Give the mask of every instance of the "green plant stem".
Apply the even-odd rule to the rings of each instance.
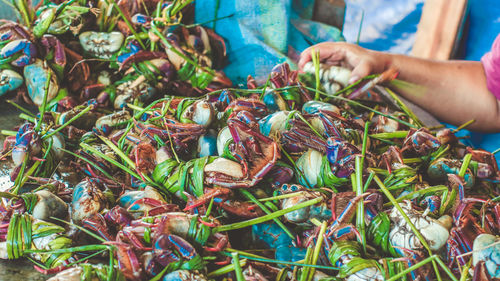
[[[306,177],[305,176],[302,170],[297,167],[296,163],[290,155],[284,150],[280,147],[280,150],[285,156],[292,164],[295,169],[300,175],[304,180],[307,186],[307,188],[311,189],[313,188]]]
[[[400,99],[391,89],[386,87],[385,89],[389,94],[396,102],[399,106],[405,113],[408,117],[412,119],[419,127],[423,127],[423,123],[422,122]]]
[[[431,193],[435,194],[437,192],[443,192],[448,190],[448,187],[443,185],[437,185],[439,186],[434,186],[423,189],[417,190],[397,198],[396,200],[398,203],[403,201],[406,200],[411,200],[420,196],[427,193]],[[392,206],[392,202],[389,202],[384,204],[385,207]]]
[[[80,143],[80,146],[85,149],[95,154],[114,165],[133,176],[139,179],[140,179],[140,176],[136,173],[120,163],[111,158],[110,158],[101,152],[92,147],[85,143]]]
[[[312,260],[313,251],[314,251],[312,246],[310,244],[307,248],[306,254],[303,263],[308,264],[310,264]],[[301,275],[299,280],[302,281],[306,281],[309,275],[310,269],[312,268],[308,267],[302,267],[302,270]]]
[[[369,136],[373,138],[391,139],[394,138],[406,138],[407,134],[408,136],[408,131],[397,131],[389,133],[384,133],[370,134]]]
[[[156,100],[150,104],[146,107],[140,110],[134,117],[135,119],[139,119],[140,117],[158,103],[163,102],[171,99],[169,98],[162,98],[157,100]]]
[[[458,175],[458,176],[463,178],[465,175],[467,171],[469,165],[471,161],[472,155],[473,154],[466,154],[464,158],[460,169]]]
[[[35,123],[36,122],[36,118],[35,117],[31,117],[31,116],[24,113],[21,113],[19,116],[19,118],[30,122],[33,123]]]
[[[472,119],[463,124],[453,130],[452,129],[452,133],[456,133],[461,130],[474,123],[475,123],[476,120],[474,119]]]
[[[40,129],[43,122],[43,119],[46,108],[47,101],[51,78],[52,73],[49,71],[47,74],[47,82],[46,82],[44,94],[42,104],[39,111],[40,111],[40,116],[37,124],[34,130],[38,133]]]
[[[361,33],[364,20],[364,14],[365,12],[363,8],[362,11],[361,18],[360,22],[357,36],[356,43],[356,45],[359,45],[360,41]]]
[[[132,25],[126,17],[123,12],[118,5],[114,0],[109,0],[109,1],[118,12],[126,24],[130,31],[131,31],[135,38],[139,43],[144,50],[146,49],[146,47],[142,41],[140,37],[135,30]]]
[[[237,281],[244,281],[245,279],[243,273],[242,268],[240,264],[239,254],[237,252],[233,252],[235,253],[232,253],[232,264],[234,267],[236,278]]]
[[[500,148],[498,148],[491,153],[494,155],[499,152],[500,152]]]
[[[258,201],[262,202],[278,200],[295,197],[298,196],[300,196],[305,193],[302,191],[298,191],[300,192],[289,193],[275,196],[271,197],[263,198],[258,199]]]
[[[206,277],[213,278],[220,276],[231,272],[235,270],[235,268],[234,264],[230,264],[226,266],[225,266],[214,271],[208,273]],[[239,262],[240,268],[244,267],[247,263],[247,259],[241,259]]]
[[[92,108],[93,107],[89,106],[87,107],[69,120],[67,122],[60,126],[56,129],[51,132],[46,134],[42,136],[42,139],[46,139],[54,135],[66,127],[79,118],[86,113],[92,109]]]
[[[72,267],[72,266],[83,262],[96,256],[101,254],[106,251],[107,251],[107,249],[103,249],[103,250],[97,252],[80,259],[73,262],[67,265],[66,267]]]
[[[320,231],[318,235],[317,241],[314,249],[312,262],[311,263],[312,265],[316,265],[319,258],[320,251],[322,250],[322,246],[327,226],[327,222],[323,221],[321,225]],[[309,281],[313,280],[315,272],[316,269],[313,266],[310,270],[309,275],[307,279]]]
[[[397,274],[392,276],[388,279],[385,281],[393,281],[398,280],[402,277],[416,269],[417,269],[430,262],[434,260],[435,259],[435,255],[428,257],[425,259],[402,271]]]
[[[229,248],[225,248],[227,252],[223,252],[221,253],[227,256],[231,256],[232,251],[233,252],[238,252],[242,258],[243,257],[244,257],[250,260],[258,261],[260,262],[271,263],[287,265],[294,266],[301,266],[312,267],[320,269],[331,270],[339,270],[339,268],[337,267],[326,266],[318,265],[314,265],[296,262],[291,262],[283,261],[272,259],[267,258],[253,254],[238,250]]]
[[[399,119],[391,115],[387,114],[384,113],[374,109],[361,103],[344,97],[332,95],[326,93],[321,91],[317,91],[321,94],[334,99],[340,100],[345,102],[362,108],[366,110],[368,110],[377,114],[393,120],[397,122],[405,125],[411,128],[419,128],[413,124],[410,123]],[[305,86],[302,87],[304,88],[311,91],[316,91],[315,89]]]
[[[271,214],[272,212],[263,204],[256,199],[250,192],[245,189],[239,189],[240,193],[242,193],[245,197],[258,206],[267,214]],[[278,218],[274,218],[275,223],[292,239],[296,239],[293,235],[288,229]]]
[[[434,259],[441,267],[450,278],[451,279],[454,281],[458,281],[458,280],[454,275],[452,272],[444,262],[436,255]],[[439,276],[438,277],[439,279]]]
[[[320,70],[319,53],[320,52],[315,49],[311,50],[312,63],[313,63],[315,70],[315,85],[316,89],[315,94],[315,100],[319,100],[320,99],[319,95],[320,97],[319,91],[321,86],[320,79]]]
[[[404,212],[399,204],[387,188],[383,183],[378,176],[375,175],[374,178],[375,181],[378,185],[382,191],[394,206],[399,212],[409,226],[417,237],[423,246],[428,252],[431,257],[433,254],[426,240],[411,221],[407,214]],[[442,280],[438,270],[436,262],[433,260],[433,266],[438,280]]]
[[[281,216],[290,212],[301,209],[305,207],[313,205],[321,202],[324,198],[319,197],[296,205],[288,208],[283,209],[273,213],[256,218],[245,221],[233,223],[234,224],[224,225],[213,228],[213,233],[239,229],[257,224],[268,221]]]
[[[290,113],[291,116],[298,116],[302,121],[308,125],[308,126],[320,139],[325,140],[323,136],[313,127],[311,123],[304,118],[301,113],[297,111],[293,111],[291,115]]]
[[[363,137],[362,148],[362,152],[363,162],[366,155],[367,146],[368,136],[369,129],[371,122],[369,121],[367,121],[365,125],[365,126]]]
[[[34,118],[36,117],[33,113],[11,100],[6,100],[6,102],[10,104],[23,112],[28,115]]]
[[[372,181],[375,174],[374,172],[370,172],[366,181],[363,188],[363,193],[366,192]]]
[[[17,134],[17,132],[16,131],[6,130],[1,130],[0,133],[1,134],[5,136],[16,136]]]
[[[65,149],[59,148],[59,150],[60,150],[71,155],[84,161],[91,165],[105,175],[105,176],[114,181],[117,183],[119,183],[117,180],[104,170],[96,164],[86,158],[82,156],[72,152]]]
[[[68,222],[64,220],[55,217],[51,217],[51,219],[58,221],[71,226],[76,227],[76,228],[101,242],[105,242],[106,240],[93,232],[81,226],[75,224],[71,222]]]
[[[137,168],[134,162],[110,140],[102,136],[98,137],[107,145],[124,161],[130,166],[134,169],[136,169]],[[158,184],[157,184],[145,174],[141,174],[148,182],[148,184],[150,184],[158,188]],[[140,175],[138,178],[141,179]]]
[[[469,270],[471,267],[472,258],[471,260],[470,258],[467,264],[466,264],[461,273],[460,281],[466,281],[469,274]]]
[[[163,268],[161,272],[149,280],[150,281],[160,281],[170,268],[171,267],[167,266]]]
[[[366,238],[365,233],[364,210],[364,200],[362,199],[357,203],[356,216],[356,227],[360,234],[364,253],[366,253]],[[359,156],[356,156],[355,161],[355,174],[356,178],[354,188],[355,186],[355,190],[357,196],[361,196],[363,193],[363,180],[362,176],[363,166],[363,157]]]
[[[17,195],[18,191],[20,187],[20,182],[21,182],[24,175],[24,171],[26,167],[29,158],[29,154],[27,154],[22,164],[18,175],[15,180],[14,187],[11,193]]]
[[[50,254],[71,253],[76,252],[93,251],[97,251],[110,248],[110,245],[94,244],[96,245],[89,245],[81,246],[66,248],[49,250],[43,249],[28,249],[24,250],[24,253],[43,253]]]

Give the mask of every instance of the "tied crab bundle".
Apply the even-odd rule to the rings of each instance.
[[[22,0],[16,1],[21,23],[3,22],[0,28],[0,94],[18,98],[10,103],[21,110],[24,124],[7,133],[2,159],[12,166],[10,186],[0,193],[0,259],[30,259],[41,273],[54,274],[50,280],[257,280],[494,280],[499,278],[500,175],[494,154],[464,146],[450,129],[427,128],[386,86],[394,82],[396,70],[368,76],[348,86],[349,69],[320,65],[316,59],[300,74],[285,63],[273,68],[266,83],[260,84],[249,76],[246,89],[231,88],[231,82],[219,71],[225,60],[225,41],[211,30],[190,21],[192,1],[82,1],[44,2],[35,9]],[[36,114],[20,105],[21,101],[34,104],[40,111]]]

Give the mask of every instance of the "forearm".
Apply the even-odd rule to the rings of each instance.
[[[482,131],[500,131],[500,102],[487,90],[485,72],[480,62],[462,61],[434,61],[399,55],[380,53],[380,57],[385,68],[393,66],[399,70],[399,79],[410,83],[398,83],[392,86],[401,95],[416,104],[424,108],[441,120],[455,125],[462,124],[472,119],[477,120],[469,128]]]

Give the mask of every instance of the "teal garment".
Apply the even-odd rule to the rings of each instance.
[[[243,0],[226,0],[222,1],[206,0],[195,0],[195,20],[199,23],[210,21],[216,18],[221,19],[204,25],[211,28],[215,27],[215,31],[227,41],[228,59],[229,64],[224,68],[226,74],[236,85],[246,85],[247,76],[252,75],[260,82],[265,82],[272,68],[278,63],[287,62],[293,66],[301,51],[314,44],[326,41],[344,41],[340,30],[334,27],[317,22],[311,20],[314,0],[258,0],[253,1]]]

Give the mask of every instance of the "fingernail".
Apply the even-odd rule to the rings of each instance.
[[[360,77],[356,75],[355,75],[351,76],[351,77],[348,82],[349,84],[353,84],[354,83],[360,79]]]

